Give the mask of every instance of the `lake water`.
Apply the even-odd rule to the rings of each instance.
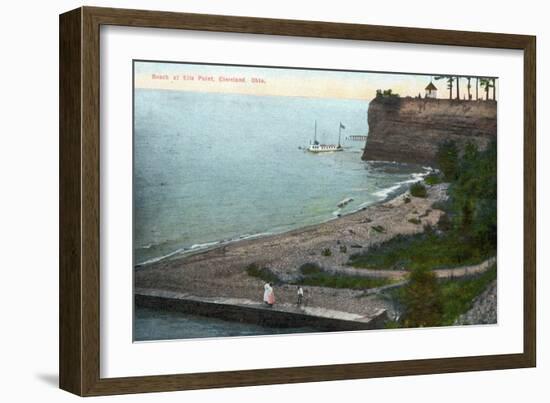
[[[245,323],[233,322],[170,311],[152,309],[136,306],[135,310],[134,325],[134,340],[139,341],[165,340],[212,337],[229,337],[255,335],[285,334],[298,333],[311,333],[314,329],[305,327],[299,328],[274,328]]]
[[[368,101],[352,100],[262,96],[136,89],[134,99],[134,256],[136,265],[192,251],[222,242],[284,231],[328,220],[382,200],[406,187],[427,171],[423,167],[394,163],[368,163],[360,160],[364,142],[344,141],[347,135],[368,134],[367,113]],[[317,155],[305,152],[300,147],[307,146],[313,137],[315,120],[317,123],[317,135],[320,142],[337,143],[340,121],[347,127],[341,133],[345,151]],[[337,209],[337,202],[352,196],[354,201],[342,209]]]

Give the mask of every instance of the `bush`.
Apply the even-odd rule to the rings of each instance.
[[[331,250],[328,248],[324,248],[326,249],[323,249],[321,255],[327,257],[332,255],[332,254]]]
[[[407,204],[411,202],[411,199],[410,198],[406,196],[404,199],[404,203]]]
[[[445,212],[446,212],[450,209],[451,205],[450,201],[448,198],[447,200],[441,201],[437,201],[432,204],[432,208],[434,209],[441,210]]]
[[[344,245],[340,245],[340,252],[343,253],[347,253],[347,247]]]
[[[442,182],[442,179],[440,175],[438,174],[432,173],[424,178],[424,182],[428,185],[433,185],[438,184]]]
[[[412,218],[407,221],[413,224],[417,224],[415,225],[421,224],[421,220],[417,218]]]
[[[302,274],[306,275],[310,275],[319,273],[323,272],[321,266],[316,263],[313,263],[309,262],[304,264],[303,264],[299,269]]]
[[[427,192],[426,188],[422,183],[419,182],[413,183],[410,188],[410,192],[412,196],[422,198],[426,198],[427,196]]]
[[[249,276],[255,277],[267,283],[278,284],[282,282],[275,273],[274,273],[267,267],[260,268],[257,263],[251,263],[246,267],[246,271]]]
[[[437,228],[442,231],[450,231],[452,228],[452,222],[449,217],[450,216],[446,213],[445,213],[441,215],[439,220],[437,224]]]
[[[395,320],[388,320],[384,325],[384,329],[397,329],[401,327],[399,321]]]

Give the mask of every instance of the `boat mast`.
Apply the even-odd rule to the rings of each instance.
[[[339,135],[338,144],[338,148],[342,147],[341,146],[340,141],[341,143],[341,133],[342,125],[340,121],[339,126]]]
[[[317,132],[317,122],[315,119],[315,123],[314,138],[314,144],[317,144],[316,134]]]

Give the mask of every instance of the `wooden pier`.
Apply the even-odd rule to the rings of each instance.
[[[346,137],[346,140],[353,141],[366,141],[367,139],[367,135],[350,135]]]

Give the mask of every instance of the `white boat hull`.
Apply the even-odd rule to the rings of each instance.
[[[309,146],[307,149],[308,152],[317,153],[332,152],[343,151],[343,148],[335,145],[334,146],[330,145],[312,145],[314,146]]]

